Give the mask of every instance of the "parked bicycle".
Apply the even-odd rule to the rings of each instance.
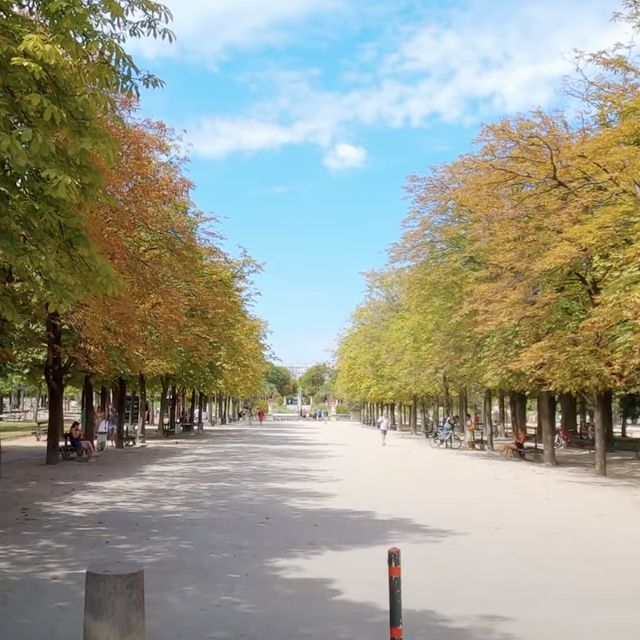
[[[583,437],[576,433],[574,433],[562,428],[557,428],[554,440],[554,449],[572,447],[593,449],[594,441],[591,437]]]
[[[443,446],[446,448],[460,449],[462,442],[461,438],[452,430],[440,428],[436,432],[429,440],[431,446],[435,448]]]

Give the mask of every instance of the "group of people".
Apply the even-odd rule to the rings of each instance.
[[[108,413],[102,410],[101,408],[96,411],[95,418],[95,423],[97,426],[97,436],[98,448],[101,450],[105,448],[108,441],[112,442],[112,446],[115,446],[115,434],[118,422],[118,414],[114,406],[110,406]]]
[[[328,413],[326,410],[318,409],[314,411],[308,411],[301,409],[299,411],[299,417],[304,419],[308,419],[319,420],[325,419],[328,417]]]
[[[109,440],[115,447],[115,432],[117,427],[118,417],[116,409],[112,405],[108,413],[100,409],[95,412],[94,417],[97,428],[97,449],[102,451]],[[68,432],[68,440],[69,446],[78,451],[81,451],[89,459],[93,456],[97,455],[96,447],[92,440],[84,438],[79,421],[74,421],[71,425]]]

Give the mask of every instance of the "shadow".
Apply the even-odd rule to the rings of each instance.
[[[0,552],[0,637],[39,640],[46,625],[49,640],[81,637],[85,569],[95,562],[116,559],[145,567],[148,638],[155,640],[350,638],[388,638],[388,614],[386,600],[386,548],[396,543],[436,544],[457,532],[431,528],[407,519],[381,517],[373,511],[333,507],[332,479],[323,471],[322,461],[341,445],[319,443],[308,437],[304,425],[224,428],[179,440],[169,439],[143,449],[109,451],[93,464],[66,463],[52,468],[24,461],[30,480],[0,484]],[[516,637],[497,630],[509,620],[491,615],[452,621],[427,608],[404,610],[406,633],[415,640],[509,640]],[[380,564],[372,568],[369,559],[372,548]],[[364,589],[365,594],[354,599],[351,589]]]
[[[618,451],[607,453],[607,477],[596,475],[594,466],[595,460],[595,455],[593,451],[568,449],[557,452],[559,468],[568,471],[571,477],[570,481],[585,484],[605,484],[610,483],[616,486],[626,486],[636,488],[640,487],[640,460],[634,452]]]

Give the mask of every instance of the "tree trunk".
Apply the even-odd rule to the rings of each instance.
[[[494,449],[493,439],[492,420],[491,413],[492,415],[492,394],[490,389],[485,389],[483,400],[483,417],[484,429],[486,436],[486,447],[489,451]]]
[[[561,412],[561,425],[563,429],[568,431],[577,432],[577,400],[574,394],[566,393],[562,393],[559,397]]]
[[[498,410],[499,414],[498,423],[498,435],[501,439],[506,437],[506,419],[505,394],[503,390],[500,389],[498,399]]]
[[[46,319],[47,355],[45,367],[45,373],[49,402],[49,411],[47,435],[46,464],[57,464],[59,460],[59,441],[63,431],[64,375],[62,356],[62,329],[60,317],[58,312],[49,312]]]
[[[126,405],[126,380],[122,377],[118,377],[117,411],[116,446],[119,450],[124,448],[124,429]]]
[[[510,395],[511,424],[514,436],[519,428],[526,429],[527,415],[527,397],[524,393],[512,391]]]
[[[423,432],[426,433],[428,429],[427,424],[427,408],[426,401],[423,396],[420,400],[420,419]]]
[[[90,375],[84,375],[83,394],[84,422],[84,438],[92,442],[93,442],[94,438],[95,419],[94,412],[94,406],[93,402],[94,394],[93,383]]]
[[[138,377],[139,399],[138,431],[137,436],[137,441],[144,443],[146,439],[147,400],[146,381],[144,373],[140,372]]]
[[[198,431],[203,432],[203,410],[205,402],[205,396],[203,392],[199,392],[198,403],[198,419],[197,421]]]
[[[109,401],[108,392],[108,388],[102,384],[100,392],[100,407],[101,411],[106,418],[109,414],[108,411],[108,405]]]
[[[164,432],[165,418],[167,406],[167,396],[169,388],[169,379],[165,376],[161,376],[161,387],[160,406],[158,419],[157,424],[157,433],[159,437],[164,437]]]
[[[176,412],[176,421],[181,423],[183,417],[186,413],[186,389],[183,387],[181,387],[178,393],[178,402]]]
[[[36,390],[35,404],[33,410],[33,422],[35,422],[37,427],[39,403],[40,405],[41,390],[39,386]],[[0,412],[2,412],[2,403],[0,397]]]
[[[193,427],[195,423],[195,418],[196,396],[196,390],[192,388],[191,400],[190,404],[189,417],[189,422]]]
[[[577,399],[577,411],[579,419],[579,427],[580,435],[584,436],[586,429],[587,407],[585,398],[580,394]]]
[[[451,400],[448,382],[446,375],[443,375],[443,385],[444,397],[443,401],[444,417],[443,419],[451,415]]]
[[[175,431],[176,423],[176,413],[178,400],[178,396],[177,392],[176,385],[172,385],[171,390],[171,399],[169,421],[169,428]]]
[[[606,455],[607,447],[607,432],[610,425],[612,425],[612,394],[611,390],[595,392],[593,396],[594,412],[595,440],[595,467],[596,473],[603,476],[607,475],[606,467],[607,465]]]
[[[416,395],[413,395],[411,404],[407,406],[408,414],[408,423],[410,430],[412,434],[417,434],[417,419],[418,399]]]
[[[467,390],[464,388],[459,391],[459,427],[464,435],[465,441],[466,443],[467,433],[467,422],[466,418],[468,413],[468,399]]]
[[[466,420],[467,408],[467,396],[466,389],[460,389],[458,396],[458,408],[459,424],[464,428]]]
[[[556,466],[557,462],[555,452],[554,443],[556,428],[556,400],[554,394],[549,391],[540,391],[538,394],[538,399],[537,403],[539,416],[542,429],[543,457],[545,466]]]

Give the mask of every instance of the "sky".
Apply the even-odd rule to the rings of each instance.
[[[219,217],[224,249],[237,256],[242,246],[263,268],[254,280],[258,295],[252,311],[269,324],[269,344],[282,365],[307,365],[331,360],[340,334],[348,327],[350,315],[363,298],[366,272],[384,267],[391,243],[399,239],[410,204],[403,189],[409,174],[423,174],[469,150],[481,124],[539,106],[549,109],[561,107],[566,100],[562,92],[564,79],[575,69],[574,50],[596,51],[628,39],[628,26],[609,20],[619,4],[614,0],[310,0],[164,0],[174,16],[175,43],[150,40],[132,43],[129,47],[141,67],[163,78],[166,87],[142,94],[142,114],[165,122],[183,133],[190,158],[189,174],[195,185],[193,199],[200,210]]]

